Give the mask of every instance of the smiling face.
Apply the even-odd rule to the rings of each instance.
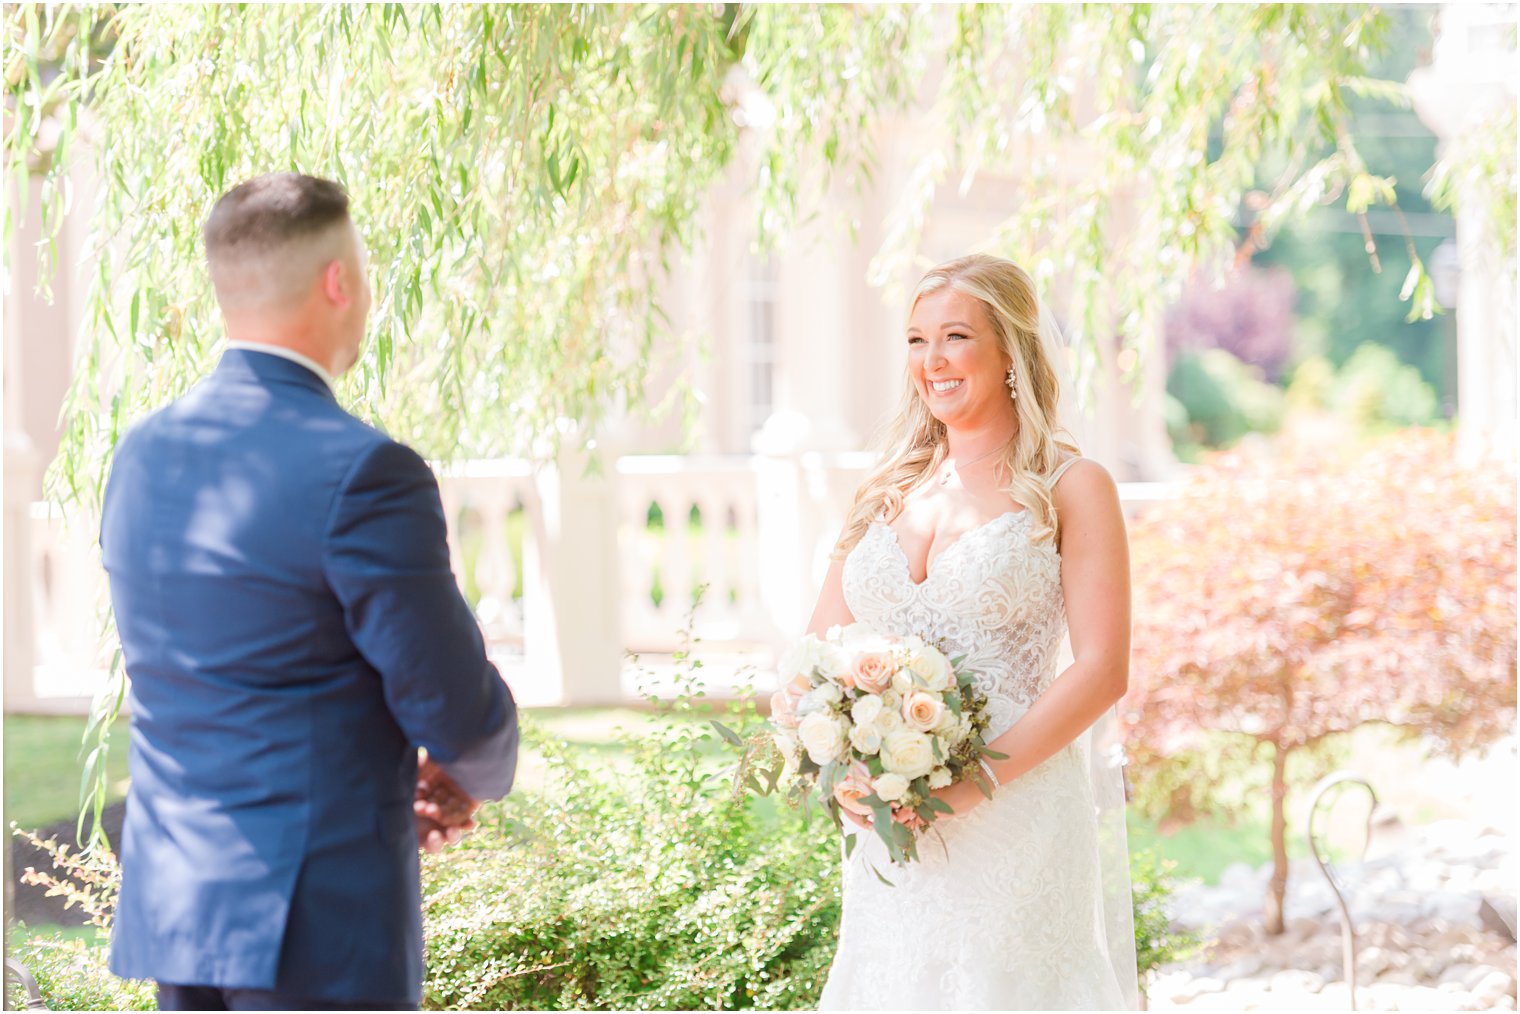
[[[1012,361],[1003,348],[983,302],[946,284],[920,298],[912,310],[907,331],[909,375],[920,397],[934,417],[952,429],[982,427],[1015,418],[1015,409],[1005,380]]]

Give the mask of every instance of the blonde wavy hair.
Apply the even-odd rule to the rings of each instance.
[[[999,463],[1003,491],[1031,513],[1036,541],[1053,538],[1059,528],[1048,477],[1068,456],[1081,454],[1076,444],[1058,422],[1059,383],[1040,334],[1040,310],[1034,283],[1025,271],[1007,259],[975,253],[935,267],[926,274],[916,288],[908,312],[925,296],[947,286],[981,301],[987,311],[1000,346],[1016,370],[1018,396],[1014,403],[1018,425]],[[874,520],[895,518],[901,511],[906,496],[928,479],[948,457],[947,428],[931,414],[906,372],[900,411],[884,432],[884,460],[859,488],[832,556],[839,560],[856,545]]]

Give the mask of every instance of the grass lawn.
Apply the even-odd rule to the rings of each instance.
[[[82,769],[79,747],[86,723],[83,717],[8,715],[4,717],[4,813],[7,829],[12,822],[28,830],[77,817]],[[124,723],[113,730],[108,758],[109,798],[114,801],[125,796],[127,785],[127,739]]]

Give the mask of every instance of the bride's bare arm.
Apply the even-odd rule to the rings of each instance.
[[[988,745],[994,750],[1008,755],[1008,759],[989,762],[999,781],[1005,784],[1027,773],[1076,739],[1125,694],[1128,682],[1131,613],[1128,542],[1116,485],[1106,470],[1094,461],[1086,460],[1074,464],[1056,485],[1054,497],[1060,523],[1061,580],[1074,661],[1038,699],[1018,723]],[[961,812],[973,808],[983,798],[973,785],[962,782],[935,793]]]
[[[827,572],[807,631],[821,638],[829,628],[835,625],[847,625],[853,623],[854,619],[845,600],[842,585],[843,560],[832,560]]]
[[[1127,536],[1116,485],[1106,470],[1094,461],[1086,460],[1074,464],[1053,491],[1060,524],[1061,580],[1074,661],[1039,698],[1020,722],[990,745],[1010,758],[991,765],[1003,783],[1021,776],[1076,739],[1126,693],[1128,683],[1131,622],[1130,578]]]

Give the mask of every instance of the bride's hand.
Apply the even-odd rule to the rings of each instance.
[[[950,818],[963,816],[986,801],[986,797],[972,781],[966,780],[932,791],[932,796],[951,806],[954,812],[941,817]]]
[[[855,824],[863,830],[871,830],[873,825],[871,816],[858,814],[844,807],[840,807],[840,811],[844,817]]]

